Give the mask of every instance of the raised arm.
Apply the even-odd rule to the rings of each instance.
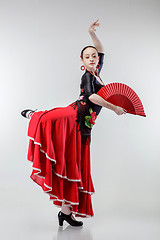
[[[99,20],[98,18],[97,21],[96,21],[90,25],[90,26],[88,30],[91,37],[94,45],[98,51],[98,52],[103,53],[104,53],[104,49],[102,44],[101,41],[100,41],[95,33],[96,29],[95,30],[96,25],[98,28],[99,24],[98,22]]]
[[[121,115],[126,113],[126,110],[118,106],[112,104],[105,100],[101,97],[95,93],[91,93],[93,94],[89,94],[88,99],[95,104],[102,106],[109,109],[113,111],[118,115]],[[94,45],[98,51],[100,53],[104,53],[104,49],[102,44],[98,38],[95,33],[96,29],[94,28],[97,26],[99,26],[98,20],[96,21],[90,25],[89,30],[90,35],[92,39]]]

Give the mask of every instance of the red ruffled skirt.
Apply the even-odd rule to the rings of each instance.
[[[30,119],[28,130],[29,143],[28,154],[28,160],[33,162],[32,167],[31,179],[41,186],[44,192],[48,194],[50,198],[57,207],[61,207],[63,203],[71,207],[71,212],[75,214],[78,217],[90,217],[94,215],[92,206],[91,195],[95,192],[91,176],[90,153],[90,136],[87,136],[84,144],[81,140],[81,133],[78,129],[77,118],[77,106],[74,110],[70,105],[66,107],[60,107],[50,110],[35,112]]]

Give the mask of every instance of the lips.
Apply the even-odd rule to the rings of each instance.
[[[96,63],[90,63],[90,65],[94,65]]]

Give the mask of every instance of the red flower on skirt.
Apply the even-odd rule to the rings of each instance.
[[[97,117],[96,112],[92,112],[94,111],[90,108],[89,110],[90,114],[90,116],[86,115],[88,116],[85,116],[85,124],[87,127],[92,128],[95,123],[95,121]]]
[[[97,117],[96,114],[96,112],[92,112],[91,115],[91,120],[90,118],[91,121],[90,122],[91,124],[95,124],[95,121]]]

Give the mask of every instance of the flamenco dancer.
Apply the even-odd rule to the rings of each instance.
[[[85,71],[81,79],[80,88],[80,94],[78,99],[71,104],[65,107],[59,107],[43,111],[36,111],[28,109],[21,112],[22,116],[30,119],[28,129],[29,144],[27,158],[33,163],[32,168],[31,179],[39,185],[40,185],[44,192],[48,194],[50,198],[56,206],[61,208],[58,214],[59,225],[63,227],[63,220],[67,221],[71,226],[82,226],[84,222],[75,220],[75,217],[90,217],[94,216],[92,205],[91,196],[95,191],[93,184],[91,175],[90,158],[91,131],[97,117],[103,107],[114,111],[118,116],[127,113],[123,108],[116,106],[104,100],[103,98],[96,94],[98,90],[102,88],[105,85],[99,75],[103,65],[104,53],[103,47],[95,32],[99,24],[97,19],[89,28],[89,33],[93,42],[94,46],[86,46],[81,52],[81,60],[84,65],[80,68]]]

